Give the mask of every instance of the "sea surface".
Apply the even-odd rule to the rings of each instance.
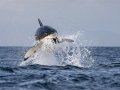
[[[0,47],[0,90],[120,90],[120,48],[118,47],[89,47],[90,54],[94,60],[94,63],[89,67],[83,67],[71,65],[59,66],[51,66],[35,64],[31,65],[19,66],[19,64],[23,58],[25,51],[29,48],[27,47]]]

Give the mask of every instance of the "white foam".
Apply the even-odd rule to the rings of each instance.
[[[84,44],[81,42],[85,40],[81,40],[82,38],[82,34],[79,32],[77,32],[77,34],[66,36],[66,38],[72,39],[76,42],[72,43],[64,42],[65,43],[55,44],[51,43],[51,41],[47,40],[43,42],[45,42],[40,50],[33,56],[26,61],[23,61],[20,65],[38,64],[43,65],[60,65],[58,66],[65,65],[72,65],[82,67],[89,67],[93,64],[94,60],[93,61],[91,54],[90,56],[90,51],[86,48],[81,46]]]

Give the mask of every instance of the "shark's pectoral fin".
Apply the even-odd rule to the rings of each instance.
[[[26,61],[29,57],[33,56],[35,52],[37,52],[38,49],[42,47],[40,46],[43,44],[38,43],[40,44],[35,45],[28,50],[24,56],[24,61]]]
[[[36,47],[34,46],[30,48],[26,53],[24,57],[24,62],[26,60],[33,55],[36,51]]]

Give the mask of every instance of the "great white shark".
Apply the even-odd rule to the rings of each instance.
[[[27,52],[25,53],[24,57],[24,61],[25,61],[36,53],[42,46],[44,42],[44,39],[50,39],[52,43],[57,44],[67,41],[65,42],[74,42],[74,40],[65,38],[60,39],[58,35],[58,34],[57,30],[51,27],[52,26],[43,25],[43,24],[39,18],[38,20],[40,26],[37,30],[35,34],[35,37],[36,43],[33,47],[29,48]]]

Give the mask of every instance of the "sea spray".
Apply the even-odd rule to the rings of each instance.
[[[44,43],[41,49],[38,50],[37,53],[36,53],[30,58],[26,61],[24,61],[19,65],[29,65],[34,64],[47,65],[51,66],[52,65],[63,66],[68,65],[72,65],[82,67],[90,67],[93,63],[94,61],[92,57],[90,52],[87,47],[84,47],[84,41],[86,44],[86,40],[82,37],[84,36],[83,33],[77,32],[76,34],[63,37],[66,38],[73,39],[74,41],[73,43],[63,42],[64,43],[55,44],[53,43],[49,40],[44,41]]]
[[[56,47],[54,50],[55,53],[54,53],[56,56],[61,65],[72,65],[82,67],[89,67],[93,64],[94,60],[91,55],[91,53],[88,49],[88,47],[84,47],[84,42],[86,43],[87,40],[84,40],[83,37],[83,33],[78,32],[77,34],[71,35],[65,37],[66,39],[66,37],[74,40],[74,43],[69,43],[65,42],[57,45],[57,49]]]

